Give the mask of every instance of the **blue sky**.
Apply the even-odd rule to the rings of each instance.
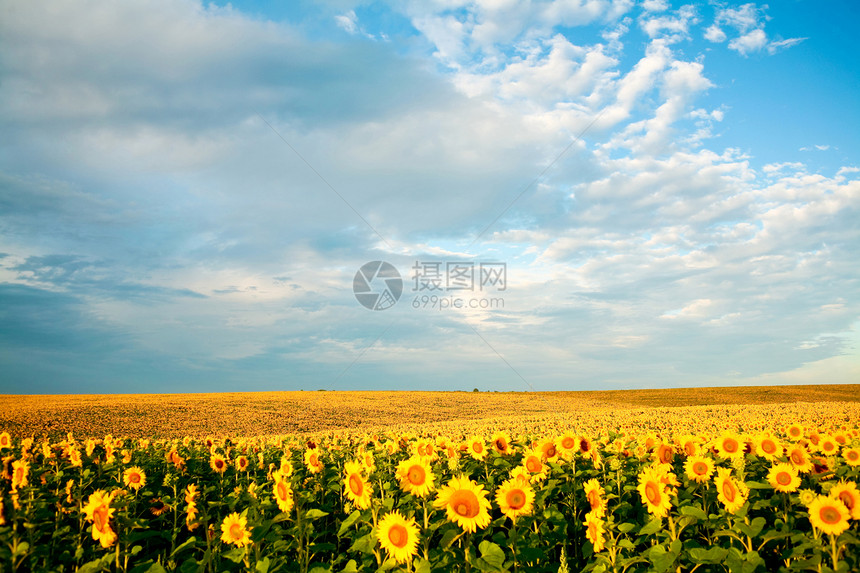
[[[853,28],[860,12],[855,2],[683,3],[654,0],[363,2],[242,2],[202,4],[192,0],[55,2],[0,0],[0,393],[183,392],[320,389],[559,390],[857,382],[860,378],[860,76]],[[403,276],[403,292],[395,306],[369,311],[353,296],[355,274],[368,261],[387,261]],[[416,262],[480,273],[481,265],[505,264],[507,282],[457,290],[415,279]],[[372,293],[388,284],[374,277]]]

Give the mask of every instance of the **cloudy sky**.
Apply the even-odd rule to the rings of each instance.
[[[855,39],[860,10],[855,2],[683,3],[655,0],[324,2],[199,2],[195,0],[0,0],[0,393],[145,392],[350,389],[574,390],[713,385],[858,382],[860,375],[860,55]],[[368,310],[354,296],[356,271],[370,260],[389,262],[402,277],[402,294],[390,309]],[[503,265],[505,282],[483,281],[482,271]],[[381,293],[389,283],[371,276],[370,293]]]

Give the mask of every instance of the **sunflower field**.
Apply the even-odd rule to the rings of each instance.
[[[260,572],[439,571],[663,572],[668,571],[860,571],[860,436],[854,408],[783,425],[772,409],[755,410],[729,423],[680,423],[651,415],[625,423],[596,419],[575,428],[571,417],[559,416],[504,427],[501,421],[244,438],[212,437],[153,439],[142,437],[77,437],[70,433],[52,439],[14,436],[0,428],[0,571]]]

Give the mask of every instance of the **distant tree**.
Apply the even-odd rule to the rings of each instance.
[[[480,391],[479,390],[478,388],[474,388],[473,391],[474,392],[476,393]]]

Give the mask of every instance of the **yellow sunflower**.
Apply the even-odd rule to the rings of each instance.
[[[372,493],[372,486],[367,482],[362,474],[363,467],[360,462],[348,462],[345,464],[344,479],[344,484],[347,496],[354,504],[357,509],[368,509],[370,506],[370,500]]]
[[[847,529],[850,525],[849,521],[850,515],[849,510],[841,500],[830,497],[819,495],[810,505],[808,509],[810,522],[813,526],[823,532],[833,535],[838,535]]]
[[[768,473],[767,477],[769,482],[776,491],[785,492],[796,492],[801,482],[796,468],[790,464],[786,463],[779,463],[772,466]]]
[[[800,473],[808,473],[815,467],[810,458],[809,453],[804,446],[796,445],[789,449],[788,454],[789,461]]]
[[[92,536],[95,541],[99,541],[103,548],[108,548],[116,541],[117,537],[110,525],[110,520],[113,516],[115,509],[109,506],[114,496],[102,490],[98,490],[89,496],[87,504],[83,507],[83,511],[86,517],[92,524]]]
[[[845,505],[849,512],[850,518],[855,520],[860,519],[860,495],[855,482],[845,481],[841,481],[830,489],[829,496],[832,498],[838,499]]]
[[[718,468],[715,482],[718,493],[718,500],[723,503],[726,511],[730,513],[734,513],[743,506],[746,501],[748,494],[748,488],[731,477],[731,470],[724,468]]]
[[[715,441],[714,446],[718,455],[722,458],[732,460],[744,457],[744,445],[740,436],[733,432],[727,432],[722,433]]]
[[[584,523],[586,527],[586,537],[593,545],[594,552],[597,553],[604,549],[605,543],[604,535],[605,531],[604,524],[604,520],[592,512],[586,514]]]
[[[319,448],[313,447],[306,450],[304,456],[304,461],[306,466],[310,473],[315,474],[321,472],[324,467],[320,458],[320,453]]]
[[[684,464],[685,473],[688,479],[698,483],[705,483],[709,481],[714,471],[714,463],[710,458],[699,455],[693,455],[688,457]]]
[[[687,435],[680,438],[680,448],[688,458],[689,456],[699,455],[701,450],[700,441],[696,436]]]
[[[796,441],[802,438],[804,433],[802,426],[795,424],[791,424],[786,430],[786,435],[792,440]]]
[[[490,523],[491,519],[489,512],[491,505],[490,501],[486,498],[487,493],[482,486],[463,476],[452,478],[447,484],[439,490],[434,506],[439,509],[445,509],[448,520],[454,522],[466,531],[475,532],[477,528],[483,529]]]
[[[434,489],[434,477],[429,464],[426,459],[416,455],[406,460],[401,461],[398,465],[397,472],[401,487],[404,491],[409,492],[418,497],[425,497],[428,493]]]
[[[397,509],[385,515],[380,521],[377,535],[381,545],[390,557],[400,564],[407,562],[416,555],[419,538],[419,529],[414,518],[405,519]]]
[[[469,455],[475,459],[480,461],[486,459],[488,452],[482,436],[473,436],[467,441],[468,447],[467,448]]]
[[[28,462],[22,459],[23,460],[17,460],[12,463],[12,489],[16,489],[27,485],[30,466]]]
[[[856,447],[851,448],[847,448],[842,450],[842,456],[846,463],[850,466],[855,467],[860,465],[860,448]]]
[[[639,476],[639,484],[637,488],[643,501],[646,505],[649,512],[661,518],[666,516],[671,507],[671,503],[667,489],[662,480],[663,474],[652,467],[647,467]]]
[[[227,461],[224,457],[219,454],[212,454],[210,457],[210,466],[212,470],[219,474],[223,474],[226,470],[228,465]]]
[[[602,517],[605,515],[606,505],[606,501],[603,497],[605,494],[604,488],[602,487],[597,479],[593,478],[586,482],[584,486],[585,494],[591,509],[591,513],[594,513],[598,517]]]
[[[558,438],[557,443],[558,449],[563,459],[568,460],[572,459],[579,448],[579,442],[576,436],[569,432],[567,432]]]
[[[493,435],[491,440],[494,450],[501,455],[508,455],[512,453],[510,442],[511,440],[510,436],[505,431],[498,431]]]
[[[518,516],[531,514],[533,510],[533,504],[535,496],[534,491],[528,481],[520,479],[516,477],[512,477],[504,482],[498,488],[495,495],[496,502],[504,515],[514,521]]]
[[[290,482],[287,477],[278,471],[273,474],[274,480],[273,491],[279,510],[284,513],[289,513],[294,505],[293,490]]]
[[[132,467],[125,470],[123,474],[123,482],[126,487],[133,489],[137,491],[146,484],[146,474],[140,467]]]
[[[755,442],[755,451],[756,455],[772,462],[776,460],[783,452],[783,448],[775,438],[768,434],[761,434]]]
[[[248,471],[250,465],[248,460],[246,456],[241,455],[236,458],[234,463],[237,470],[241,472]]]
[[[531,449],[525,452],[522,462],[522,465],[528,473],[531,481],[540,481],[546,478],[548,469],[547,465],[542,461],[540,452],[535,449]]]
[[[238,547],[242,547],[251,543],[250,531],[247,527],[247,522],[246,518],[235,512],[226,517],[221,524],[221,532],[222,530],[221,540],[225,543],[235,544]]]
[[[555,440],[545,440],[539,445],[538,449],[540,452],[542,460],[547,462],[551,461],[555,461],[559,455],[559,451],[557,446]]]
[[[2,432],[0,435],[0,449],[4,449],[11,448],[12,443],[10,434],[7,432]]]
[[[828,435],[821,436],[818,446],[820,452],[827,456],[833,456],[838,454],[840,446],[832,436]]]
[[[666,464],[671,464],[674,458],[674,448],[671,444],[661,443],[656,449],[653,454],[654,459],[657,463]]]

